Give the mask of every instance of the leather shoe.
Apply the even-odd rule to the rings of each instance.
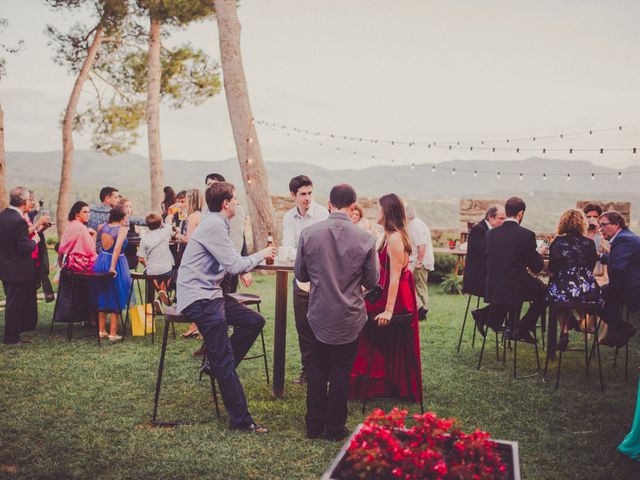
[[[486,315],[484,311],[480,310],[473,310],[471,313],[476,325],[478,330],[483,337],[486,337],[487,330],[487,326],[485,320]]]
[[[232,430],[246,433],[265,434],[269,431],[266,427],[260,426],[254,422],[244,426],[236,426],[230,427]]]

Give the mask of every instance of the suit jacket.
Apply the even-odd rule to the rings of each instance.
[[[522,301],[527,283],[530,278],[527,268],[536,273],[540,272],[544,265],[543,258],[537,251],[535,233],[521,226],[516,222],[508,220],[499,227],[489,230],[486,235],[487,257],[487,272],[485,294],[485,300],[490,303],[506,305],[518,305]]]
[[[618,294],[624,303],[633,311],[640,310],[640,237],[627,229],[623,229],[616,236],[611,243],[610,253],[602,258],[603,263],[607,263],[611,289]]]
[[[489,229],[485,220],[484,220],[472,227],[469,233],[467,252],[464,271],[463,282],[463,292],[483,297],[485,293],[487,253],[486,252],[486,241],[485,236]]]
[[[21,215],[16,211],[10,208],[7,208],[0,213],[0,280],[4,281],[17,282],[35,280],[36,276],[35,265],[31,255],[36,246],[36,242],[28,238],[28,227],[27,223]]]
[[[367,320],[367,315],[362,287],[370,289],[376,286],[379,278],[374,237],[368,232],[354,224],[344,212],[334,212],[327,219],[307,227],[300,234],[294,270],[296,279],[311,283],[308,314],[308,320],[315,337],[321,342],[332,345],[341,345],[355,341]]]

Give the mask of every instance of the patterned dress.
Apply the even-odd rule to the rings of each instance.
[[[597,261],[597,256],[595,244],[591,239],[580,235],[564,235],[556,237],[550,246],[549,272],[553,274],[549,282],[548,295],[550,303],[559,303],[571,301],[589,302],[598,303],[601,308],[604,304],[600,289],[596,281],[593,271]]]

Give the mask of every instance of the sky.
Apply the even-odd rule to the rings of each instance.
[[[265,160],[310,163],[333,168],[357,168],[393,162],[398,165],[464,159],[510,160],[542,155],[542,148],[563,150],[545,154],[551,158],[588,160],[603,166],[626,167],[639,162],[630,149],[640,146],[640,28],[640,1],[540,0],[534,2],[521,0],[396,0],[242,0],[238,15],[242,24],[242,53],[255,119],[278,124],[277,132],[258,124],[258,133]],[[54,63],[43,29],[49,23],[62,28],[89,18],[52,11],[36,0],[0,0],[0,17],[8,18],[9,26],[0,36],[1,42],[11,45],[23,38],[25,45],[20,54],[7,57],[7,75],[0,83],[0,101],[5,112],[5,146],[8,151],[46,151],[62,149],[59,122],[75,78]],[[223,92],[202,105],[177,111],[164,104],[161,110],[161,140],[164,159],[219,161],[236,156],[225,98]],[[219,59],[217,28],[212,19],[171,35],[169,45],[189,42]],[[342,136],[421,142],[414,146],[345,141],[287,131],[279,126]],[[486,140],[485,146],[532,148],[536,152],[492,151],[463,148],[442,148],[445,142]],[[75,134],[75,148],[90,148],[88,134]],[[132,152],[147,155],[146,130]],[[552,134],[555,139],[509,142],[504,139],[538,137]],[[615,131],[566,137],[568,133],[611,128]],[[579,151],[569,155],[569,148],[605,149],[604,153]],[[439,147],[426,148],[434,140]],[[624,152],[606,151],[624,147]]]

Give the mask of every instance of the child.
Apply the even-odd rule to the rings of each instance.
[[[145,274],[155,277],[154,282],[156,289],[164,291],[171,287],[173,272],[174,259],[169,247],[170,240],[173,232],[170,224],[163,224],[161,216],[155,213],[151,213],[145,219],[146,224],[149,229],[147,233],[142,236],[137,254],[141,263],[146,267]]]

